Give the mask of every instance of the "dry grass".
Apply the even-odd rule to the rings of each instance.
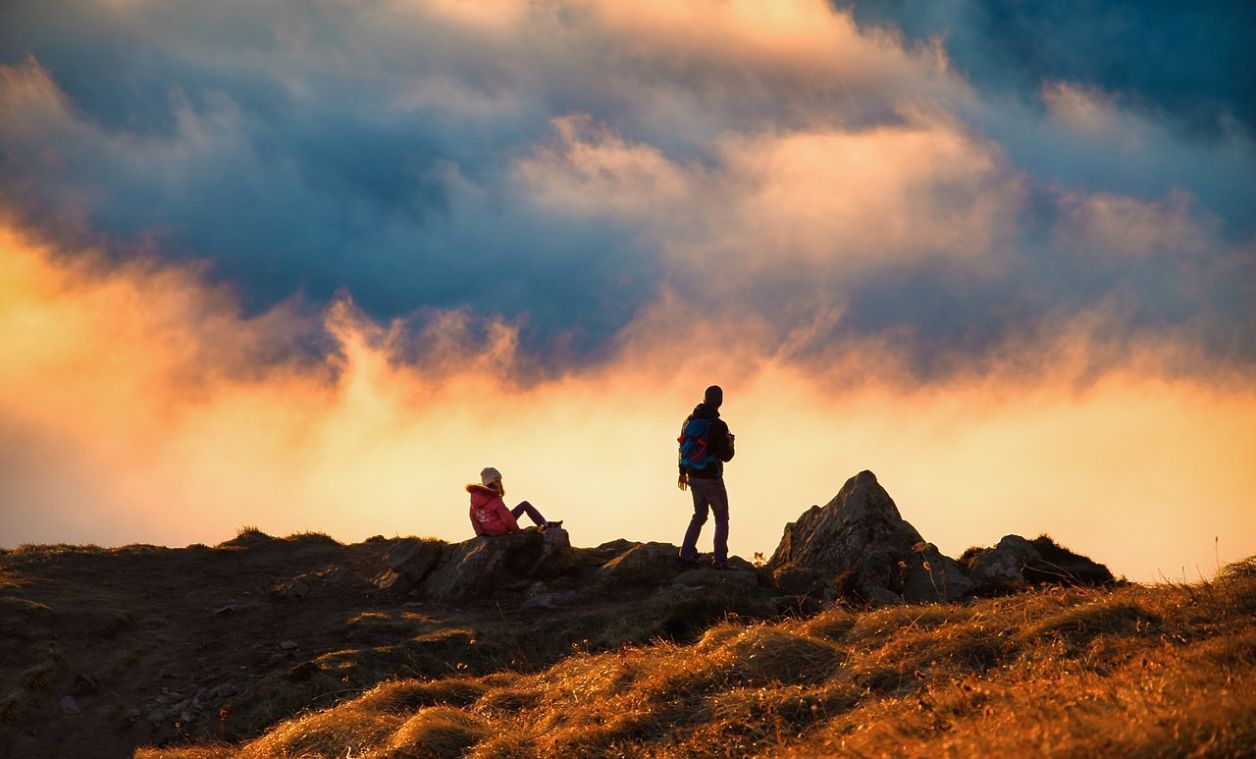
[[[719,624],[692,645],[657,644],[598,654],[577,653],[533,675],[513,672],[430,681],[396,680],[326,711],[300,716],[241,746],[141,751],[136,756],[186,759],[274,757],[781,756],[1198,756],[1245,756],[1256,746],[1256,561],[1230,566],[1216,581],[1194,585],[1128,586],[1114,590],[1060,589],[959,605],[891,608],[857,615],[836,609],[809,619],[755,625]]]
[[[15,687],[0,698],[0,724],[19,722],[29,709],[47,698],[47,691],[67,669],[67,664],[56,644],[51,642],[45,642],[35,647],[28,653],[30,664],[17,673]]]

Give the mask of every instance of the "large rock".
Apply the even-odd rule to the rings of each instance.
[[[975,593],[979,595],[994,595],[1022,590],[1028,585],[1023,572],[1030,562],[1039,559],[1039,554],[1029,542],[1019,535],[1009,535],[1002,538],[994,548],[970,550],[960,559],[967,564],[970,578],[975,582]]]
[[[560,528],[549,528],[543,534],[543,544],[541,554],[533,571],[533,575],[539,578],[546,579],[562,576],[573,572],[580,568],[582,563],[580,559],[572,548],[567,530]]]
[[[677,547],[670,544],[649,542],[633,545],[601,566],[596,572],[595,580],[598,585],[607,590],[666,585],[685,570],[679,561]]]
[[[1113,583],[1114,579],[1107,567],[1056,544],[1050,537],[1043,535],[1031,541],[1017,535],[1006,535],[993,548],[968,550],[961,558],[976,586],[974,592],[979,595],[995,595],[1018,591],[1030,586],[1046,584],[1100,586]]]
[[[444,543],[439,541],[408,538],[396,542],[388,551],[387,558],[389,568],[376,578],[375,583],[377,587],[384,591],[396,594],[404,594],[417,587],[438,564],[446,547]]]
[[[974,585],[959,562],[943,554],[931,543],[913,546],[913,559],[906,562],[907,566],[902,575],[903,586],[902,591],[903,600],[912,603],[924,603],[957,600],[970,594]]]
[[[446,602],[460,602],[489,596],[498,591],[522,590],[538,577],[555,577],[571,570],[579,564],[571,549],[566,531],[558,528],[543,532],[529,530],[493,537],[478,537],[449,547],[443,555],[439,565],[428,574],[421,587],[430,599]]]
[[[966,596],[973,587],[959,563],[941,554],[935,546],[924,541],[916,529],[901,516],[893,500],[870,471],[863,471],[848,480],[834,498],[823,507],[814,506],[786,527],[781,541],[768,564],[768,569],[780,578],[786,569],[803,568],[814,570],[830,580],[839,578],[843,587],[870,603],[881,604],[897,601],[922,602],[955,600]]]
[[[389,550],[386,557],[389,568],[419,580],[438,562],[445,544],[439,541],[407,538],[397,541]]]
[[[1025,570],[1026,580],[1032,583],[1041,584],[1051,583],[1065,585],[1103,586],[1113,584],[1115,579],[1107,567],[1084,556],[1075,553],[1057,544],[1048,535],[1042,535],[1029,542],[1039,554],[1039,559],[1028,564]]]

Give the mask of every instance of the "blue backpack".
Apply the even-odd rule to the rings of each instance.
[[[713,457],[708,453],[711,419],[691,418],[685,425],[679,438],[680,463],[688,468],[697,469],[703,469],[707,467]]]

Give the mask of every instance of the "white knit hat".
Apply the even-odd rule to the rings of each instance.
[[[488,486],[493,482],[502,478],[501,473],[495,468],[490,466],[483,469],[480,474],[482,483],[484,486]]]

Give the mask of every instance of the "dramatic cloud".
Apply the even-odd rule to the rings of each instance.
[[[1176,346],[1155,341],[1123,355],[1121,368],[1086,377],[1097,344],[1090,325],[1076,322],[1004,353],[1040,353],[1032,378],[1017,371],[1035,359],[1015,356],[1001,368],[922,386],[914,382],[891,347],[847,344],[822,376],[801,373],[790,361],[761,355],[752,341],[730,353],[714,341],[695,348],[685,337],[631,342],[602,368],[522,387],[510,380],[519,357],[513,329],[500,323],[476,340],[458,312],[429,320],[419,366],[403,357],[414,346],[406,330],[377,324],[341,300],[311,321],[287,305],[248,319],[223,292],[205,289],[196,271],[150,265],[110,269],[93,256],[89,266],[6,228],[0,234],[0,336],[7,348],[0,369],[0,533],[6,541],[186,542],[221,539],[245,523],[276,533],[318,528],[345,539],[416,532],[457,540],[468,530],[461,486],[488,462],[506,471],[510,489],[564,519],[584,544],[621,537],[673,540],[688,499],[674,488],[674,435],[698,385],[712,374],[726,378],[728,415],[738,436],[738,456],[728,474],[736,508],[733,549],[745,555],[773,549],[785,521],[833,494],[843,478],[864,467],[876,470],[912,521],[945,550],[954,552],[1012,531],[1045,531],[1137,578],[1215,568],[1214,536],[1224,561],[1242,556],[1256,527],[1249,502],[1256,475],[1246,464],[1256,452],[1256,403],[1244,378],[1217,373],[1212,384],[1162,378]],[[327,336],[332,349],[316,363],[288,345],[312,334]]]
[[[1106,558],[1123,520],[1164,508],[1148,543],[1166,551],[1190,482],[1207,481],[1214,510],[1190,529],[1194,560],[1208,529],[1253,536],[1241,504],[1256,359],[1256,179],[1249,44],[1252,11],[1153,3],[1130,9],[1022,4],[1008,11],[981,3],[542,0],[365,2],[15,1],[0,10],[0,212],[4,219],[0,436],[6,449],[0,539],[209,539],[244,522],[333,529],[346,536],[417,529],[459,536],[458,508],[435,502],[488,459],[508,465],[530,493],[597,524],[595,537],[642,536],[641,521],[668,523],[670,439],[696,388],[721,380],[738,401],[740,495],[753,525],[738,550],[769,550],[781,523],[861,467],[877,468],[907,503],[959,517],[917,524],[943,542],[998,538],[973,534],[1010,498],[1008,530],[1058,529]],[[1082,527],[1095,509],[1067,501],[1080,483],[1113,508],[1113,524]],[[1150,554],[1126,553],[1130,573],[1151,574]],[[1152,487],[1176,455],[1183,463],[1162,490]],[[986,496],[965,493],[979,470]],[[102,509],[123,515],[101,533]]]
[[[957,69],[986,89],[1033,91],[1042,81],[1067,80],[1118,92],[1140,109],[1158,112],[1181,128],[1212,136],[1229,121],[1237,121],[1250,132],[1256,128],[1256,104],[1250,72],[1251,52],[1248,42],[1256,32],[1256,9],[1245,3],[1181,3],[1170,0],[1150,0],[1138,3],[1089,3],[1081,7],[1039,0],[1011,4],[974,0],[860,0],[833,4],[851,10],[862,23],[891,24],[917,39],[942,37]]]

